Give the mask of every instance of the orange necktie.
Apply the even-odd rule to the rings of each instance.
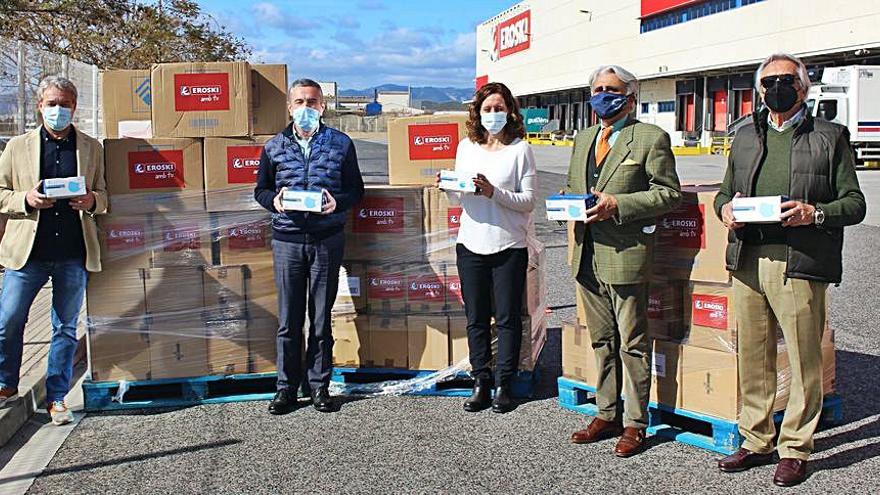
[[[597,167],[600,167],[603,163],[611,148],[609,141],[609,139],[613,131],[613,126],[609,126],[603,129],[599,140],[596,146],[596,161]]]

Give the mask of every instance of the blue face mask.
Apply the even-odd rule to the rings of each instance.
[[[481,113],[481,125],[488,131],[490,135],[495,135],[501,132],[507,122],[508,114],[505,112],[493,112],[489,113]]]
[[[626,105],[628,100],[628,96],[613,93],[601,92],[593,95],[590,100],[591,105],[595,113],[602,119],[608,119],[613,117],[620,113]]]
[[[48,128],[56,132],[64,130],[70,125],[72,117],[72,109],[58,105],[53,106],[44,106],[41,111],[44,122]]]
[[[303,106],[294,110],[292,115],[294,124],[300,129],[306,133],[312,133],[319,125],[321,114],[316,110],[309,107]]]

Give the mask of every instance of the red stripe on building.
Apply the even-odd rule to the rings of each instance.
[[[641,0],[641,17],[643,18],[658,14],[682,7],[703,2],[704,0]]]

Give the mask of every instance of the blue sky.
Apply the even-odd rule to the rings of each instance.
[[[439,86],[472,87],[475,69],[475,30],[477,25],[515,4],[516,0],[436,0],[432,1],[380,0],[318,0],[270,0],[251,2],[236,0],[198,0],[203,10],[232,32],[245,38],[254,50],[251,62],[287,63],[290,78],[303,77],[338,82],[340,88],[361,88],[387,83],[420,86]]]

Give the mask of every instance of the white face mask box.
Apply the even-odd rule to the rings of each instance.
[[[84,176],[78,176],[74,177],[60,178],[43,179],[43,193],[47,198],[56,199],[62,199],[82,196],[87,193]]]
[[[320,191],[309,191],[285,190],[282,195],[281,202],[284,209],[288,211],[296,211],[321,212],[323,203],[323,193]]]
[[[591,194],[585,195],[556,195],[546,198],[545,203],[548,220],[565,221],[585,221],[587,217],[586,211],[596,205],[597,200],[595,196]]]
[[[440,170],[440,180],[438,188],[448,191],[469,192],[473,193],[477,191],[472,177],[464,177],[452,170]]]
[[[762,196],[758,197],[741,197],[732,199],[732,208],[734,220],[739,223],[772,223],[781,221],[780,216],[782,212],[781,204],[787,200],[787,197],[781,196]]]

